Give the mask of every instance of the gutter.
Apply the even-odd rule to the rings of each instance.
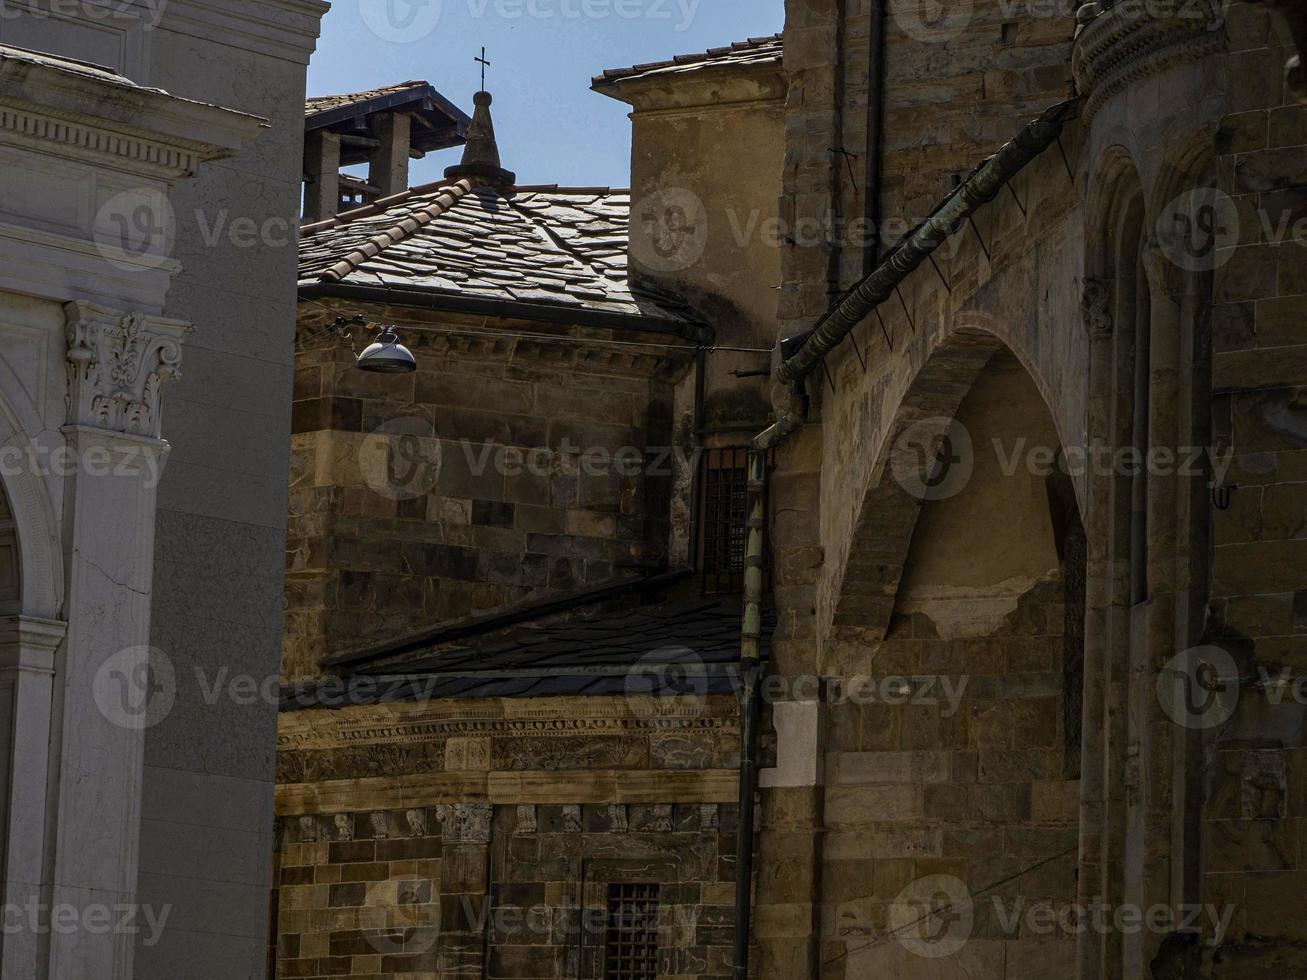
[[[1006,184],[1060,137],[1064,124],[1077,116],[1081,100],[1077,98],[1055,104],[1019,132],[954,191],[912,234],[902,241],[821,320],[794,356],[782,361],[776,373],[779,380],[792,383],[806,376],[863,320],[872,314],[916,268],[928,259],[973,214],[996,197]]]
[[[712,330],[693,321],[640,314],[625,314],[574,307],[444,294],[418,289],[315,282],[300,284],[297,295],[303,299],[333,298],[501,318],[520,319],[557,324],[662,334],[697,344],[711,344]]]

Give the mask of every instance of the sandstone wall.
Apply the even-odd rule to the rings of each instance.
[[[673,476],[688,447],[673,441],[673,384],[686,373],[685,362],[611,348],[452,336],[413,341],[421,369],[411,376],[372,375],[356,370],[348,344],[324,343],[301,352],[297,360],[293,426],[286,635],[283,674],[289,678],[311,675],[324,654],[407,634],[547,592],[568,592],[666,566]],[[446,317],[437,321],[456,328],[458,320]],[[480,319],[463,325],[484,331]]]

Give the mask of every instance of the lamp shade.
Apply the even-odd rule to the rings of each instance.
[[[400,343],[393,327],[387,326],[382,331],[375,342],[366,348],[357,358],[356,365],[360,370],[377,373],[407,373],[415,371],[417,367],[416,360],[411,352]]]

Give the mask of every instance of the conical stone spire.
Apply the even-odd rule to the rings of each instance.
[[[446,169],[445,176],[449,180],[469,179],[474,186],[487,186],[505,193],[516,183],[516,174],[502,168],[490,110],[493,99],[490,93],[481,91],[474,96],[475,111],[467,133],[467,139],[461,164]]]

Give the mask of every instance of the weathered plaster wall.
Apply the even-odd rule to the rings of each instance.
[[[631,253],[633,274],[689,300],[710,321],[719,345],[768,349],[774,341],[781,268],[781,242],[789,232],[778,224],[784,160],[784,77],[778,66],[741,70],[710,69],[702,79],[638,81],[616,87],[616,97],[633,104]],[[736,379],[731,372],[765,369],[766,355],[720,351],[707,359],[705,425],[709,428],[753,425],[766,419],[766,386],[757,379]]]

